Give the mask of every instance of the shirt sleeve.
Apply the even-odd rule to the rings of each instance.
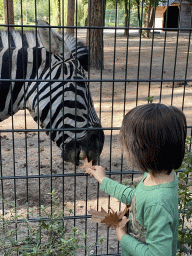
[[[126,204],[131,204],[133,196],[135,192],[135,189],[133,188],[128,187],[110,179],[106,177],[105,177],[101,183],[100,188],[111,196],[115,197],[117,199],[122,202]]]
[[[123,235],[120,242],[122,250],[126,252],[130,255],[135,256],[172,256],[173,233],[171,228],[172,218],[168,211],[164,207],[159,205],[149,207],[144,214],[144,221],[146,230],[146,234],[145,238],[146,244],[139,241],[133,237],[127,234]]]

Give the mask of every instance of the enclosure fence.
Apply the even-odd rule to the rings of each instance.
[[[67,1],[61,1],[56,15],[60,20],[60,25],[56,23],[53,1],[29,1],[25,10],[25,1],[13,1],[17,20],[15,24],[10,23],[11,14],[9,1],[7,0],[6,19],[0,25],[0,55],[1,61],[0,94],[0,146],[1,222],[4,226],[7,219],[17,220],[10,223],[15,227],[14,239],[18,240],[30,233],[30,225],[37,226],[41,219],[47,223],[59,208],[63,213],[57,217],[67,222],[66,236],[71,233],[73,227],[77,227],[80,233],[86,234],[81,242],[85,246],[75,255],[120,255],[120,246],[116,239],[115,231],[91,222],[90,207],[100,211],[101,207],[117,211],[122,210],[124,206],[100,190],[99,183],[83,171],[80,147],[85,147],[84,154],[88,154],[88,147],[91,142],[98,146],[98,151],[102,146],[102,131],[106,135],[101,156],[96,150],[98,163],[105,168],[107,176],[123,184],[135,186],[141,178],[140,173],[128,165],[119,145],[118,133],[124,116],[132,107],[152,102],[158,102],[176,106],[185,113],[187,120],[187,134],[190,141],[192,136],[192,85],[191,14],[183,12],[187,8],[182,1],[175,3],[171,1],[151,3],[150,7],[143,1],[135,7],[131,1],[126,1],[126,8],[117,1],[111,8],[111,1],[88,1],[88,5],[82,1],[74,1],[74,25],[67,25]],[[62,147],[73,135],[71,159],[78,160],[79,165],[63,160]],[[79,40],[88,46],[88,70],[78,66],[86,54],[78,45]],[[59,49],[53,62],[52,57],[52,50],[55,33],[60,34],[60,45],[55,46]],[[95,120],[99,120],[102,126],[91,126],[87,120],[86,126],[82,121],[85,116]],[[46,28],[48,41],[47,51],[42,50],[45,45],[39,31]],[[71,29],[75,38],[71,45],[65,46],[66,35]],[[46,233],[40,231],[41,240],[46,239]],[[182,255],[191,255],[190,249]],[[1,244],[0,254],[5,255]],[[37,22],[45,19],[47,24]],[[140,14],[140,18],[137,17],[137,6]],[[74,61],[66,64],[71,57]],[[85,138],[83,146],[79,143]],[[48,7],[42,10],[40,5]],[[63,117],[57,117],[62,111]],[[187,221],[183,219],[183,226]],[[73,85],[73,94],[70,93]],[[92,107],[92,99],[95,113]],[[68,124],[66,120],[72,120]],[[84,87],[89,89],[84,91]],[[175,23],[170,22],[174,19]]]

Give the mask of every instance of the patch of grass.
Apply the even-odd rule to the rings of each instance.
[[[54,190],[51,195],[52,199],[53,207],[51,215],[49,212],[48,207],[41,206],[40,209],[41,215],[38,219],[38,224],[37,222],[33,223],[26,218],[22,216],[15,214],[8,218],[5,218],[5,216],[0,216],[1,223],[0,224],[0,254],[6,256],[11,256],[16,254],[27,256],[27,255],[34,256],[38,255],[41,256],[51,256],[76,255],[77,250],[81,248],[86,249],[89,247],[84,244],[80,244],[80,238],[87,239],[85,232],[81,235],[76,227],[73,227],[71,231],[69,230],[67,225],[68,223],[64,218],[63,210],[61,210],[54,196]],[[23,220],[21,224],[26,229],[20,229],[19,220]],[[68,209],[69,215],[72,214],[72,210]]]

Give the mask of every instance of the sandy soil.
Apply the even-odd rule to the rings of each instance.
[[[113,33],[104,33],[104,65],[105,69],[101,72],[93,69],[90,72],[90,79],[108,79],[108,81],[89,83],[96,111],[100,117],[103,127],[120,127],[124,113],[133,107],[145,103],[150,89],[150,96],[154,96],[154,102],[161,102],[167,104],[172,104],[182,109],[186,115],[189,127],[192,125],[192,81],[186,84],[175,82],[173,87],[173,82],[150,82],[145,81],[151,79],[192,79],[192,52],[190,48],[188,53],[189,35],[185,33],[180,34],[178,39],[175,32],[169,32],[166,38],[165,57],[163,62],[165,38],[164,33],[154,35],[154,40],[143,38],[141,42],[138,34],[131,34],[129,40],[119,32],[116,41]],[[8,177],[1,182],[1,192],[6,200],[17,207],[17,212],[26,216],[27,202],[35,217],[39,214],[38,207],[42,205],[50,205],[51,201],[50,191],[55,188],[55,195],[67,214],[67,209],[71,208],[76,216],[86,215],[90,207],[95,208],[102,206],[107,210],[110,205],[115,210],[119,210],[119,203],[115,198],[110,198],[103,192],[99,190],[98,184],[94,179],[87,176],[82,176],[83,170],[79,167],[75,168],[71,163],[61,163],[60,151],[43,132],[36,133],[31,130],[38,127],[27,111],[20,111],[15,116],[4,121],[0,125],[1,133],[2,177]],[[140,175],[113,175],[113,172],[118,172],[130,169],[125,161],[121,161],[121,151],[118,141],[118,129],[111,131],[105,130],[105,143],[100,162],[107,171],[112,173],[111,177],[120,182],[126,180],[127,184],[136,183],[140,180]],[[103,253],[118,253],[118,247],[114,230],[107,231],[104,227],[93,224],[88,220],[82,218],[70,222],[70,225],[76,225],[81,231],[85,230],[88,236],[88,244],[94,245],[97,238],[104,237]],[[4,215],[9,217],[12,206],[4,205]],[[15,133],[2,131],[13,128],[21,130]],[[51,173],[56,176],[64,173],[70,175],[66,177],[50,177]],[[138,79],[142,82],[123,82],[125,78],[132,80]],[[77,34],[83,41],[86,34],[81,31]],[[22,132],[24,128],[32,129],[28,132]],[[125,54],[128,44],[128,56]],[[111,82],[113,78],[119,82]],[[153,58],[150,57],[153,48]],[[151,58],[152,64],[151,73],[150,68]],[[102,252],[100,246],[97,251]],[[96,250],[93,245],[91,250]],[[164,61],[164,69],[161,68]],[[32,177],[26,179],[26,175]],[[13,176],[18,177],[14,181]],[[178,47],[175,45],[178,40]],[[2,211],[2,203],[0,208]],[[185,96],[183,101],[184,91]]]

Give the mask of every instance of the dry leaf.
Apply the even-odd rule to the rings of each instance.
[[[89,213],[92,215],[92,222],[94,222],[100,224],[101,222],[108,214],[101,206],[101,211],[93,210],[95,209],[90,209]]]
[[[101,206],[101,211],[97,211],[92,209],[88,212],[92,215],[92,222],[95,222],[99,224],[103,223],[108,227],[106,228],[115,227],[119,225],[122,229],[124,227],[129,220],[127,216],[128,216],[129,210],[130,205],[127,205],[123,211],[119,213],[118,212],[114,212],[111,208],[110,210],[111,210],[108,214]],[[126,218],[125,216],[126,214]]]
[[[92,176],[92,174],[89,170],[89,168],[94,169],[93,165],[92,164],[92,159],[89,163],[88,160],[89,159],[85,158],[83,164],[84,165],[80,167],[86,170],[85,173],[91,174],[89,175]]]
[[[105,224],[108,228],[113,227],[115,227],[119,224],[120,220],[119,216],[117,212],[113,213],[115,212],[110,212],[101,222],[101,223],[105,223]]]

